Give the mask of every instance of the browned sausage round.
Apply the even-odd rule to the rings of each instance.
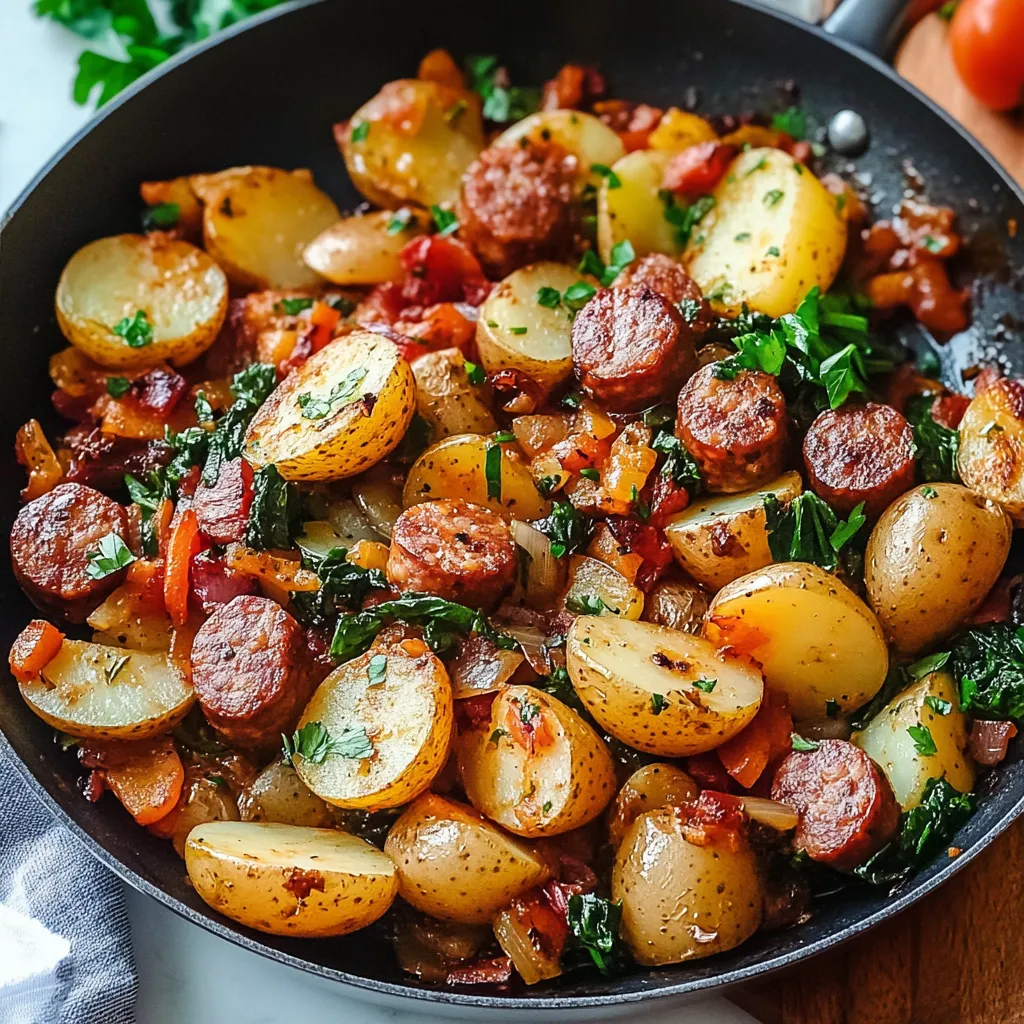
[[[692,280],[678,261],[664,254],[652,253],[631,264],[619,273],[612,287],[620,289],[632,286],[646,285],[670,302],[678,307],[691,331],[700,336],[707,330],[713,318],[710,308],[704,299],[700,287]],[[699,338],[694,342],[699,345]]]
[[[25,505],[19,512],[12,527],[10,539],[13,568],[19,583],[31,599],[41,608],[60,612],[73,621],[82,621],[99,602],[125,578],[123,569],[97,579],[90,575],[89,553],[98,551],[101,540],[111,533],[125,540],[128,534],[128,518],[125,509],[115,501],[90,487],[76,483],[65,483]]]
[[[648,285],[602,290],[576,316],[572,329],[572,352],[575,371],[582,390],[613,412],[635,411],[671,398],[694,371],[697,365],[694,338],[678,309]]]
[[[271,599],[246,594],[220,607],[206,620],[195,635],[191,656],[193,681],[198,700],[208,720],[231,745],[254,750],[271,750],[280,743],[280,733],[290,733],[317,682],[310,666],[304,632],[295,619]]]
[[[679,393],[676,433],[697,462],[708,490],[714,493],[733,493],[751,489],[771,480],[782,470],[786,455],[787,423],[785,399],[774,376],[755,370],[742,370],[732,379],[720,379],[716,376],[717,362],[698,369]]]
[[[822,740],[815,751],[793,753],[787,756],[777,770],[772,787],[772,798],[795,809],[801,817],[795,833],[795,844],[812,858],[841,870],[852,870],[879,850],[896,834],[899,825],[900,809],[890,784],[881,770],[860,748],[844,740]]]
[[[804,440],[803,455],[812,490],[839,511],[847,513],[863,500],[868,518],[877,518],[897,498],[913,486],[915,474],[913,429],[900,413],[890,406],[876,402],[823,411],[813,422]]]
[[[201,482],[195,490],[192,506],[196,514],[200,530],[215,543],[225,544],[244,541],[250,506],[253,496],[253,471],[250,465],[240,457],[221,464],[216,482],[208,486]]]
[[[573,205],[573,182],[578,163],[577,158],[556,145],[538,145],[524,140],[521,145],[487,148],[469,168],[464,177],[457,209],[461,237],[475,253],[483,267],[493,277],[503,277],[520,267],[539,259],[556,258],[566,253],[571,244],[574,224]]]
[[[485,508],[460,500],[439,500],[416,505],[404,511],[394,525],[386,573],[389,582],[400,590],[432,594],[476,608],[489,608],[496,604],[503,593],[515,580],[516,550],[509,528],[497,514]]]

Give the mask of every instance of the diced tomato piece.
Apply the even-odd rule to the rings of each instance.
[[[20,682],[27,682],[36,677],[41,671],[59,652],[65,637],[57,628],[47,621],[35,619],[26,626],[14,641],[9,656],[9,664],[13,675]]]
[[[135,406],[144,413],[155,413],[166,417],[176,408],[188,389],[186,379],[167,367],[157,367],[132,380],[124,396],[125,401]]]
[[[952,430],[957,430],[971,400],[965,395],[950,392],[936,397],[930,410],[932,418],[941,425]]]
[[[478,306],[490,291],[490,284],[485,277],[479,263],[467,247],[456,239],[433,235],[420,237],[411,241],[403,248],[400,258],[406,276],[402,286],[402,294],[407,303],[429,306],[444,302],[466,302]]]
[[[314,328],[311,339],[312,348],[315,353],[327,345],[332,339],[334,330],[341,318],[341,312],[325,302],[316,301],[310,313],[310,321]]]
[[[651,523],[662,528],[669,517],[687,508],[690,503],[690,496],[687,490],[674,482],[671,477],[663,476],[659,474],[653,483],[651,495]]]
[[[673,157],[666,168],[663,179],[663,187],[673,192],[695,197],[711,192],[719,182],[737,153],[736,146],[716,141],[706,141],[688,147]]]
[[[685,762],[685,769],[694,779],[702,789],[712,789],[718,791],[728,791],[733,785],[732,780],[720,761],[713,752],[689,756]]]
[[[551,452],[558,460],[562,467],[570,472],[577,472],[582,469],[599,465],[607,458],[611,450],[611,438],[597,438],[585,433],[576,433],[552,446]]]
[[[429,351],[453,347],[463,349],[474,339],[476,324],[461,313],[459,306],[449,301],[430,306],[414,319],[403,316],[393,325],[396,331],[416,342],[411,351],[421,355]]]
[[[522,704],[514,700],[509,705],[504,724],[505,729],[516,743],[532,754],[537,747],[543,748],[551,745],[555,740],[547,717],[538,705],[528,703]]]
[[[216,481],[211,485],[200,482],[194,493],[193,506],[201,532],[215,542],[221,544],[243,541],[248,521],[250,508],[253,498],[253,471],[248,462],[239,457],[221,465]]]
[[[465,721],[474,726],[484,725],[490,721],[492,705],[497,693],[488,693],[455,701],[455,710],[457,718],[461,721]]]
[[[208,552],[201,552],[193,558],[190,569],[190,580],[191,592],[206,613],[211,614],[219,604],[226,604],[238,596],[260,593],[259,582],[257,578],[236,571],[228,567],[223,559],[215,557]]]

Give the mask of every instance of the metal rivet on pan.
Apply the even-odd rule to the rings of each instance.
[[[856,156],[861,154],[868,148],[869,136],[867,125],[861,114],[847,108],[835,114],[829,123],[827,131],[830,146],[839,153],[846,156]]]

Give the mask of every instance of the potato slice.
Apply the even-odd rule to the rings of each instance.
[[[244,787],[238,799],[238,809],[242,821],[265,822],[316,828],[327,828],[335,825],[335,814],[328,804],[309,790],[301,780],[292,764],[282,759],[277,759],[269,764]]]
[[[757,148],[738,155],[714,193],[716,204],[694,232],[683,261],[717,312],[735,317],[745,303],[750,309],[776,317],[793,312],[814,285],[826,292],[833,281],[844,259],[848,232],[833,197],[810,171],[779,149]]]
[[[586,824],[598,817],[615,793],[615,766],[606,744],[575,711],[542,691],[530,686],[509,686],[493,702],[489,726],[463,730],[456,742],[460,773],[467,797],[478,810],[515,834],[530,837],[563,833]]]
[[[771,493],[784,505],[802,492],[801,474],[793,471],[784,474],[762,488],[738,494],[702,498],[668,521],[664,532],[678,563],[696,580],[714,592],[735,579],[770,564],[773,560],[768,544],[764,496]]]
[[[744,840],[735,851],[723,842],[697,846],[686,838],[683,824],[671,808],[641,815],[630,828],[618,850],[612,876],[612,898],[623,902],[621,933],[639,963],[652,966],[698,959],[734,948],[752,935],[761,924],[764,899],[756,857]]]
[[[975,766],[968,752],[968,736],[965,716],[960,709],[956,683],[947,671],[932,672],[899,694],[871,720],[865,729],[853,735],[852,741],[867,753],[884,771],[903,810],[910,810],[921,802],[925,786],[929,779],[945,777],[947,782],[962,793],[972,791],[975,780]],[[927,728],[936,749],[935,754],[927,755],[918,752],[915,737],[907,730],[919,726]],[[947,704],[950,709],[944,716],[941,711]]]
[[[529,844],[500,830],[471,807],[431,794],[424,794],[411,804],[391,828],[384,849],[397,868],[400,895],[415,908],[436,918],[470,924],[489,923],[494,914],[508,905],[513,898],[551,878],[552,870],[546,859]]]
[[[256,469],[271,464],[288,480],[323,480],[348,478],[364,471],[388,455],[399,443],[415,411],[415,382],[409,365],[392,341],[372,332],[358,331],[330,343],[285,378],[254,416],[246,433],[244,456]]]
[[[181,367],[195,359],[212,344],[227,314],[228,284],[223,270],[204,252],[191,244],[156,232],[147,236],[128,234],[99,239],[76,251],[65,267],[58,283],[55,301],[58,325],[71,343],[102,366],[114,369],[146,368],[165,361]],[[137,317],[138,329],[128,329]]]
[[[308,267],[331,282],[340,286],[373,285],[399,280],[403,273],[400,261],[401,249],[412,239],[426,232],[430,222],[429,214],[423,210],[405,207],[398,211],[378,211],[345,218],[320,233],[304,248],[303,259]]]
[[[378,94],[357,110],[346,126],[337,125],[335,133],[354,186],[370,201],[388,209],[411,203],[427,209],[433,204],[451,204],[457,197],[463,173],[485,146],[480,99],[475,93],[434,82],[406,79],[386,83]]]
[[[39,677],[19,685],[22,696],[35,713],[54,728],[80,738],[102,740],[142,739],[169,731],[186,716],[196,696],[189,681],[167,654],[137,652],[74,640],[65,639],[59,653],[45,667]]]
[[[814,565],[793,562],[774,564],[731,582],[715,596],[708,611],[704,634],[718,645],[733,645],[761,664],[766,688],[785,694],[795,720],[821,718],[834,711],[833,700],[844,711],[861,707],[881,688],[888,670],[888,652],[877,617],[857,595],[834,577]]]
[[[608,732],[633,748],[666,757],[677,757],[709,751],[737,733],[755,716],[762,698],[763,685],[760,673],[748,660],[726,657],[705,639],[645,622],[633,622],[617,616],[585,616],[575,619],[567,638],[567,669],[577,693],[596,720]]]
[[[186,868],[193,887],[213,909],[246,926],[271,934],[307,938],[324,938],[349,934],[378,920],[392,904],[398,891],[397,875],[390,858],[366,841],[338,830],[242,821],[219,821],[197,825],[188,835],[185,848]]]
[[[613,849],[617,850],[630,827],[641,814],[659,809],[667,805],[676,806],[695,800],[699,794],[699,786],[686,772],[670,763],[651,763],[640,768],[632,774],[620,790],[610,810],[608,826],[609,841]]]
[[[340,214],[334,202],[315,186],[308,171],[289,171],[267,167],[236,168],[218,175],[196,176],[189,180],[204,204],[203,235],[205,248],[223,269],[232,283],[243,288],[266,289],[299,289],[316,287],[322,278],[303,262],[303,251],[319,234],[339,220]]]
[[[534,520],[548,516],[551,508],[550,502],[539,495],[528,467],[516,449],[508,444],[498,444],[486,436],[475,434],[459,434],[444,439],[428,447],[410,468],[403,491],[403,503],[406,508],[421,502],[445,498],[462,499],[491,509],[507,519]],[[489,486],[486,468],[488,449],[500,447],[500,474],[493,478],[500,484],[500,498],[496,485]]]
[[[170,618],[164,610],[155,608],[153,603],[137,588],[129,584],[125,584],[113,591],[87,618],[87,624],[96,630],[91,641],[96,644],[145,652],[169,652],[173,638],[173,628]]]
[[[630,620],[640,619],[644,609],[644,594],[619,572],[604,562],[588,556],[573,555],[570,560],[568,589],[563,603],[569,611],[582,612],[591,611],[595,614],[618,615]]]
[[[318,688],[300,718],[299,729],[311,722],[320,722],[332,737],[340,737],[350,730],[364,730],[372,747],[372,756],[362,759],[331,752],[320,763],[298,756],[296,770],[307,788],[336,807],[378,809],[403,805],[428,788],[447,760],[453,720],[453,704],[450,680],[443,664],[423,645],[422,653],[412,654],[399,644],[378,647],[336,668]]]
[[[612,247],[625,239],[630,241],[638,258],[657,252],[676,257],[682,249],[676,239],[676,229],[665,218],[665,203],[660,195],[664,170],[674,154],[666,150],[646,149],[629,153],[612,167],[615,178],[608,176],[603,179],[598,191],[597,230],[598,246],[601,258],[610,263]]]
[[[515,271],[494,288],[480,309],[476,338],[481,361],[489,373],[506,368],[519,369],[550,391],[565,382],[572,373],[571,322],[568,310],[561,304],[552,309],[537,302],[541,288],[552,288],[560,294],[583,279],[577,270],[563,264],[547,261],[533,264]]]
[[[438,439],[456,434],[467,433],[487,434],[497,431],[498,425],[478,385],[471,383],[467,374],[465,356],[457,347],[424,354],[412,362],[412,371],[416,381],[417,409],[420,416],[431,427],[431,436]]]

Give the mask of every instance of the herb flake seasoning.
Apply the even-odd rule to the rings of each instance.
[[[485,460],[485,478],[488,498],[500,501],[502,494],[501,476],[502,466],[502,450],[499,443],[493,442],[486,445]]]

